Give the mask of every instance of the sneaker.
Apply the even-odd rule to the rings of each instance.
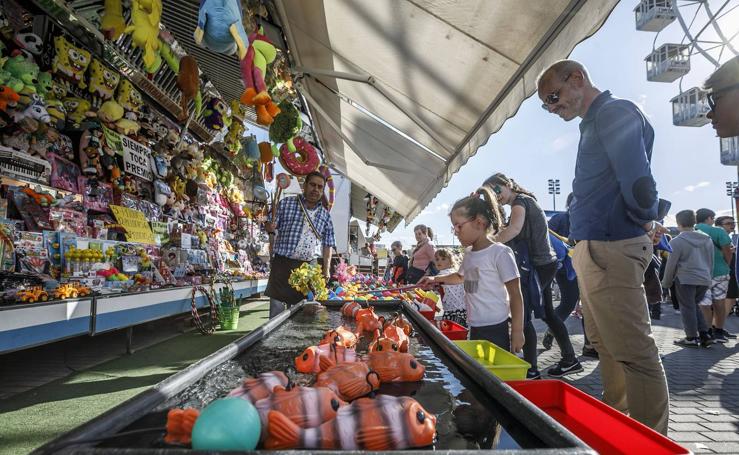
[[[712,345],[716,343],[713,339],[709,334],[708,332],[701,332],[699,335],[700,342],[700,346],[703,348],[708,348]]]
[[[727,331],[724,329],[718,329],[716,330],[721,330],[722,335],[726,338],[729,339],[736,339],[737,337],[737,335],[732,334]]]
[[[554,339],[554,335],[551,332],[547,331],[544,336],[542,342],[542,344],[544,348],[544,350],[548,350],[552,347]]]
[[[697,338],[690,338],[687,337],[676,340],[674,340],[673,344],[683,347],[693,347],[698,348],[701,344]]]
[[[527,372],[526,379],[529,380],[537,380],[541,379],[541,374],[539,370],[537,369],[529,369]]]
[[[728,338],[723,334],[723,329],[713,328],[709,330],[711,337],[715,343],[726,343],[728,342]]]
[[[583,367],[578,360],[575,360],[573,364],[567,365],[562,361],[561,361],[556,365],[547,370],[547,376],[555,378],[560,378],[570,374],[578,373],[583,371]]]
[[[584,346],[582,352],[582,356],[598,359],[599,357],[597,350],[593,348],[588,346]]]

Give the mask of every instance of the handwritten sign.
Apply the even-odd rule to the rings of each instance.
[[[148,221],[143,213],[140,211],[116,205],[109,205],[116,219],[127,231],[126,236],[127,241],[149,244],[155,244],[154,235]]]
[[[148,181],[153,181],[153,173],[151,169],[151,150],[142,144],[125,136],[121,136],[121,143],[123,151],[124,167],[125,172],[139,177]]]
[[[151,226],[154,233],[154,237],[157,245],[161,246],[169,242],[169,234],[168,223],[156,221],[152,221]]]

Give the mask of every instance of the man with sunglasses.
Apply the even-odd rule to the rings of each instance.
[[[643,283],[644,273],[652,257],[654,238],[661,236],[663,228],[653,221],[658,217],[658,200],[656,186],[650,168],[654,131],[647,118],[633,102],[613,97],[609,91],[601,91],[593,85],[584,66],[574,60],[563,60],[555,63],[543,72],[537,81],[538,95],[546,111],[556,114],[566,121],[582,117],[570,214],[570,238],[576,242],[573,259],[580,290],[587,335],[599,354],[604,402],[663,434],[668,434],[669,398],[665,374],[652,333]]]
[[[706,80],[704,88],[710,91],[707,98],[711,110],[707,116],[711,121],[718,137],[725,138],[739,136],[739,55],[725,63]]]

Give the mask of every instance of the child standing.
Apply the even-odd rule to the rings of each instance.
[[[680,311],[686,337],[673,342],[684,347],[709,347],[713,341],[709,334],[707,324],[701,311],[699,305],[712,283],[712,275],[714,256],[714,246],[710,237],[702,232],[695,230],[696,214],[691,210],[685,210],[676,214],[676,220],[680,234],[669,243],[673,251],[668,257],[663,279],[662,286],[668,288],[674,283],[677,296],[680,303]]]
[[[461,267],[457,272],[432,277],[426,276],[418,283],[423,285],[436,284],[447,285],[464,284],[467,319],[470,329],[470,339],[490,341],[502,348],[514,353],[521,351],[524,343],[523,326],[523,301],[520,288],[519,275],[513,251],[507,246],[493,242],[487,237],[490,232],[497,233],[502,224],[502,217],[496,200],[487,188],[481,188],[473,195],[459,200],[454,204],[450,216],[455,233],[463,246],[467,248]]]
[[[465,308],[464,295],[464,286],[460,284],[442,285],[443,292],[442,303],[444,312],[443,319],[452,321],[467,327],[467,313]],[[458,262],[455,254],[447,249],[440,249],[435,251],[435,265],[439,271],[439,275],[448,275],[456,272],[458,268]]]

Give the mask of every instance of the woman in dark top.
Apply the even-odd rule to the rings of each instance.
[[[391,250],[394,256],[392,267],[391,279],[396,284],[405,284],[405,277],[408,267],[408,263],[409,259],[402,249],[402,243],[399,241],[394,241],[391,245]]]
[[[522,277],[522,289],[525,285],[524,276],[530,276],[527,264],[532,265],[538,278],[538,288],[532,279],[534,289],[530,292],[524,292],[525,315],[524,336],[525,334],[524,357],[532,366],[528,374],[528,378],[540,378],[537,362],[537,336],[532,320],[532,312],[544,320],[555,337],[562,353],[562,358],[559,363],[548,370],[547,374],[552,377],[560,377],[584,370],[575,355],[566,326],[554,311],[552,299],[551,285],[558,267],[556,255],[550,243],[546,218],[534,195],[520,186],[513,180],[501,173],[496,173],[482,184],[491,189],[496,195],[500,204],[511,206],[511,213],[507,226],[495,236],[495,241],[507,244],[514,250]],[[541,300],[537,299],[536,292],[541,289]]]

